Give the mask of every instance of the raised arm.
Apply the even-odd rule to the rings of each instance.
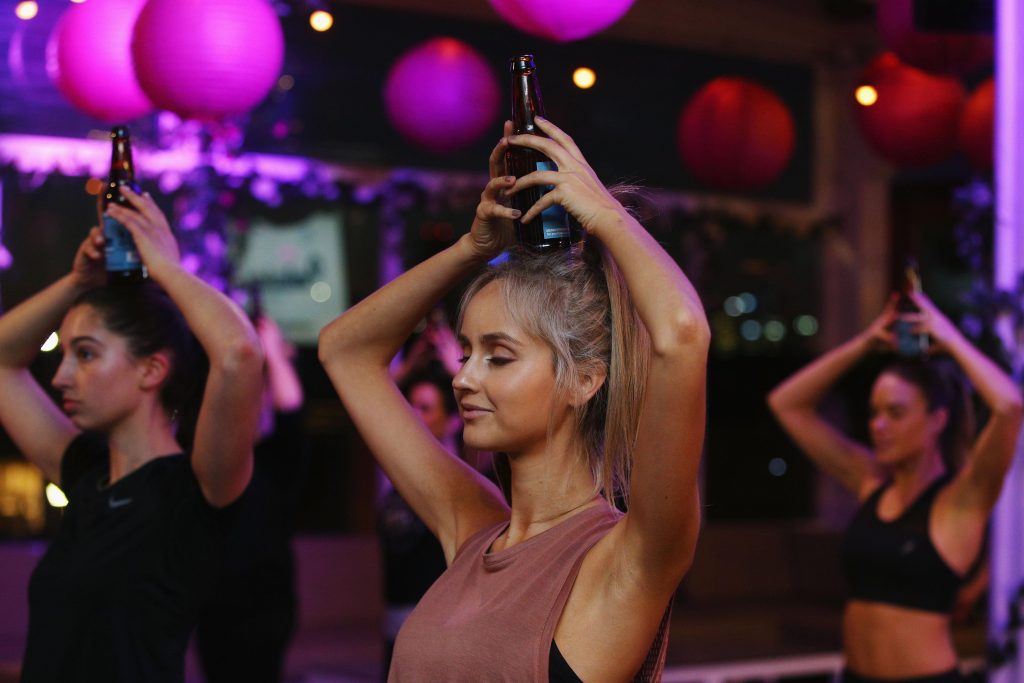
[[[970,343],[947,317],[924,294],[916,293],[911,296],[920,310],[920,315],[909,315],[908,319],[916,322],[915,332],[927,332],[933,343],[933,350],[948,352],[961,368],[988,408],[991,416],[970,450],[968,456],[952,487],[958,501],[988,513],[996,503],[1016,449],[1022,422],[1022,399],[1020,390],[1006,373]]]
[[[879,317],[863,332],[817,359],[787,379],[768,395],[768,405],[785,430],[811,460],[825,472],[861,498],[867,495],[880,480],[869,449],[848,437],[825,420],[818,412],[818,404],[839,379],[860,360],[878,346],[892,347],[894,342],[890,327],[896,317],[896,297],[892,296]]]
[[[448,453],[431,435],[399,392],[388,372],[389,362],[419,321],[448,290],[499,252],[511,228],[500,221],[512,217],[512,210],[498,204],[498,191],[512,184],[504,177],[500,145],[491,153],[490,166],[492,178],[483,193],[472,230],[452,246],[410,270],[348,310],[320,332],[319,357],[355,425],[395,488],[439,539],[449,562],[463,541],[482,528],[509,515],[500,491],[463,461]]]
[[[274,411],[291,412],[300,409],[304,402],[304,393],[300,380],[290,357],[290,346],[283,337],[280,329],[274,320],[263,314],[254,323],[263,349],[267,370],[267,382],[271,395]]]
[[[105,277],[103,262],[103,238],[99,228],[93,228],[79,247],[70,273],[0,317],[0,423],[25,457],[39,467],[48,479],[59,483],[61,459],[67,446],[79,431],[32,376],[28,368],[43,343],[58,326],[74,299],[87,290],[103,284]]]
[[[138,195],[123,187],[124,193],[137,211],[133,211],[111,204],[107,211],[130,231],[152,279],[163,288],[178,307],[209,359],[210,368],[199,414],[191,458],[192,466],[207,501],[213,506],[222,507],[236,500],[246,488],[252,473],[252,449],[256,434],[263,384],[263,358],[258,337],[243,311],[228,298],[182,268],[179,261],[178,247],[163,214],[149,195]]]
[[[540,128],[551,139],[529,135],[512,136],[510,143],[538,149],[554,161],[559,171],[535,172],[518,180],[516,190],[536,184],[554,186],[523,216],[526,222],[554,203],[560,204],[577,219],[585,231],[599,239],[606,247],[620,270],[651,341],[651,361],[636,439],[632,472],[629,511],[614,540],[624,569],[659,594],[673,590],[691,562],[700,523],[698,468],[704,439],[706,392],[706,366],[710,335],[703,307],[696,291],[673,260],[605,188],[570,137],[547,120],[536,119]],[[628,349],[635,354],[643,349]]]

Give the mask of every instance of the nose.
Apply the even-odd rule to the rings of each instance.
[[[69,382],[70,370],[68,364],[67,358],[65,355],[62,359],[51,381],[51,385],[56,389],[61,391],[69,387]]]
[[[473,371],[474,364],[471,357],[461,367],[452,380],[452,385],[456,394],[470,392],[474,391],[477,386],[477,381]]]

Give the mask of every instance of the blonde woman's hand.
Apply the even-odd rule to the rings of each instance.
[[[529,187],[544,186],[552,187],[523,215],[522,222],[529,222],[535,219],[546,209],[556,204],[563,206],[580,224],[585,231],[593,233],[611,221],[616,221],[629,214],[602,183],[570,136],[549,121],[539,117],[534,120],[540,129],[549,137],[527,134],[509,136],[509,144],[535,149],[548,157],[557,165],[557,171],[536,171],[519,178],[511,191],[516,192]]]
[[[101,228],[93,226],[86,237],[80,245],[74,259],[71,273],[76,286],[83,289],[89,289],[103,285],[106,281],[105,260],[104,248],[105,242]]]
[[[515,178],[506,174],[504,157],[508,147],[508,137],[511,133],[512,125],[510,121],[504,123],[504,135],[492,151],[489,160],[489,170],[490,180],[482,192],[470,233],[471,244],[475,253],[484,258],[491,259],[512,243],[514,230],[512,221],[520,216],[519,211],[507,206],[508,191],[514,184]]]
[[[125,226],[132,236],[141,259],[151,273],[158,273],[161,268],[167,265],[177,266],[180,261],[178,245],[166,218],[149,193],[138,194],[126,187],[122,187],[122,193],[136,210],[131,210],[115,204],[110,204],[107,208],[107,213]]]

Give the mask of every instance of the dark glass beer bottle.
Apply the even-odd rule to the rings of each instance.
[[[524,134],[545,135],[537,128],[534,120],[536,116],[545,116],[533,55],[521,55],[510,59],[513,134]],[[518,242],[535,250],[545,251],[566,248],[582,239],[582,232],[561,205],[554,205],[546,209],[529,223],[524,223],[520,220],[515,220],[516,238]],[[558,170],[553,161],[539,152],[529,148],[512,146],[506,153],[506,167],[508,174],[518,178],[538,170]],[[512,195],[512,206],[524,214],[552,187],[529,187]]]
[[[908,357],[922,358],[928,356],[929,342],[927,333],[913,332],[914,324],[900,316],[895,322],[893,328],[895,338],[896,352],[900,355]],[[918,313],[919,309],[911,298],[910,294],[921,292],[921,280],[915,259],[908,259],[902,275],[899,296],[896,307],[897,314]]]
[[[111,130],[112,150],[110,174],[106,190],[102,198],[102,222],[105,241],[105,258],[108,284],[141,282],[146,276],[144,267],[131,234],[119,221],[106,214],[107,207],[111,204],[117,204],[134,210],[128,200],[121,192],[122,187],[127,186],[137,193],[141,192],[134,179],[134,170],[128,129],[124,126],[117,126]]]

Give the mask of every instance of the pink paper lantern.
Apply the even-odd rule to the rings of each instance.
[[[153,105],[137,82],[132,65],[130,44],[133,26],[146,0],[91,0],[85,3],[68,5],[51,34],[47,47],[47,72],[60,92],[77,109],[108,123],[125,122],[152,111]]]
[[[893,53],[884,53],[870,64],[862,75],[859,85],[871,85],[877,93],[877,101],[870,106],[856,105],[856,116],[863,134],[878,153],[894,164],[911,167],[921,167],[943,162],[956,151],[959,122],[965,96],[964,86],[955,78],[930,74],[905,64]]]
[[[950,33],[921,31],[913,23],[913,0],[879,0],[876,12],[876,22],[883,44],[905,63],[926,71],[943,74],[966,74],[992,62],[994,41],[992,34],[970,33]]]
[[[499,108],[499,87],[489,64],[468,45],[450,37],[437,37],[405,52],[391,68],[386,81],[384,93],[385,107],[392,124],[407,138],[418,145],[436,153],[450,153],[476,141],[494,122]]]
[[[556,42],[567,42],[582,39],[604,30],[620,19],[630,8],[636,0],[488,0],[496,12],[507,22],[524,32]]]
[[[684,165],[703,184],[716,188],[730,190],[748,190],[763,187],[776,179],[792,158],[795,142],[795,125],[791,114],[781,99],[770,90],[749,80],[733,77],[719,77],[704,85],[685,106],[680,115],[677,131],[677,143]]]
[[[136,21],[132,44],[132,54],[139,83],[155,104],[184,118],[211,120],[245,112],[263,99],[276,82],[282,68],[284,52],[283,32],[277,15],[266,0],[149,0]]]
[[[980,171],[992,170],[994,159],[994,137],[995,83],[993,78],[989,78],[976,88],[967,99],[960,122],[959,131],[959,145],[973,167]]]

